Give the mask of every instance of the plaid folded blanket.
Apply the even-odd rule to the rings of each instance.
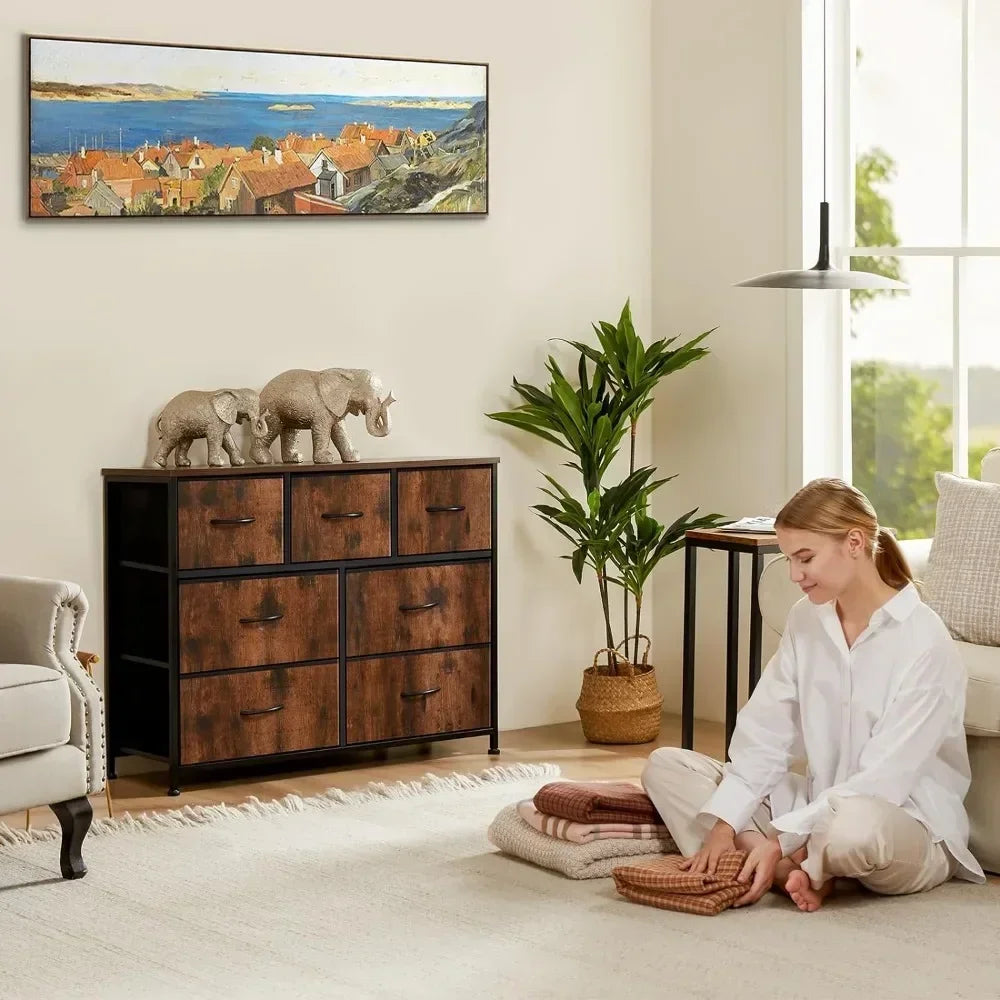
[[[616,782],[580,782],[561,781],[545,784],[535,795],[533,801],[535,808],[541,813],[580,823],[645,823],[662,825],[662,820],[648,796],[641,788],[630,783]]]
[[[666,826],[647,823],[578,823],[558,817],[539,812],[531,799],[518,802],[517,810],[520,817],[541,833],[560,839],[582,844],[604,839],[668,840],[671,836]]]
[[[661,908],[700,915],[715,915],[732,906],[750,887],[736,881],[747,856],[747,851],[733,850],[721,855],[715,875],[697,874],[677,870],[684,857],[678,854],[641,863],[613,868],[612,874],[617,891],[629,900]]]
[[[613,869],[632,858],[647,856],[659,856],[678,850],[672,840],[602,839],[583,844],[574,843],[549,836],[535,829],[518,815],[517,804],[506,806],[495,818],[488,831],[488,840],[503,852],[574,879],[610,877]]]

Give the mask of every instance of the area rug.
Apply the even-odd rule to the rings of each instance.
[[[7,998],[306,998],[612,998],[805,998],[826,1000],[859,994],[904,1000],[995,997],[1000,979],[1000,891],[955,882],[925,895],[892,900],[861,893],[837,900],[816,914],[802,914],[774,895],[755,906],[706,918],[630,904],[615,893],[612,879],[573,881],[500,854],[486,841],[486,827],[503,806],[529,796],[560,772],[554,765],[517,765],[344,792],[333,790],[315,798],[196,809],[98,823],[84,846],[90,874],[75,883],[58,879],[57,842],[27,839],[23,831],[0,830],[0,997]]]

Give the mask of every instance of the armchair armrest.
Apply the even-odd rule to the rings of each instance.
[[[60,671],[67,676],[71,702],[70,744],[80,748],[87,756],[88,792],[99,792],[105,784],[105,743],[103,701],[102,694],[77,657],[78,644],[89,607],[81,588],[77,584],[36,578],[0,576],[0,663],[7,662],[42,665]]]
[[[899,545],[909,565],[919,589],[923,578],[926,574],[933,538],[925,539],[910,539],[900,540]]]
[[[776,555],[766,563],[759,582],[758,591],[759,604],[763,622],[766,626],[779,635],[783,633],[788,615],[794,604],[803,596],[800,588],[791,582],[789,575],[788,562],[784,555]]]

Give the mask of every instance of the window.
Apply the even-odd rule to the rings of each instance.
[[[843,454],[855,484],[870,497],[882,521],[903,537],[925,537],[933,534],[937,495],[933,474],[940,470],[978,477],[983,454],[1000,443],[1000,190],[996,180],[1000,165],[1000,4],[993,0],[908,0],[903,18],[898,0],[851,0],[839,59],[851,76],[846,146],[853,166],[853,239],[846,252],[852,268],[903,278],[911,292],[854,292],[845,313],[842,356],[850,368],[850,442]]]

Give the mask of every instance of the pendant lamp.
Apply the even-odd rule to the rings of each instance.
[[[826,144],[827,140],[826,103],[826,0],[823,1],[823,199],[820,205],[820,242],[817,262],[810,269],[786,270],[766,273],[735,283],[740,287],[849,290],[862,289],[907,290],[908,284],[873,273],[859,271],[845,271],[832,267],[830,263],[829,234],[829,205],[826,199]]]

